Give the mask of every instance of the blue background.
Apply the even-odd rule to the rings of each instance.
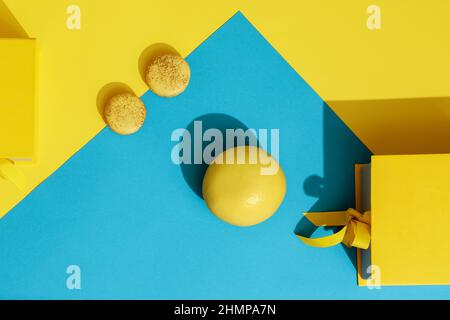
[[[0,298],[105,299],[207,299],[394,298],[450,298],[450,287],[385,287],[377,291],[357,287],[353,250],[346,250],[341,246],[325,249],[310,248],[300,242],[294,234],[304,211],[345,209],[354,205],[353,165],[370,161],[370,153],[308,85],[282,58],[239,12],[187,58],[193,71],[191,85],[183,95],[173,99],[163,99],[149,93],[143,97],[149,112],[145,127],[138,134],[128,137],[119,136],[105,129],[5,217],[0,222]],[[287,177],[288,193],[280,209],[271,219],[255,227],[240,228],[227,225],[213,216],[197,194],[204,166],[182,168],[171,162],[171,151],[175,144],[170,140],[173,129],[189,127],[193,120],[201,118],[208,127],[280,128],[280,161]],[[70,265],[80,265],[82,274],[82,290],[72,292],[66,288],[66,268]]]

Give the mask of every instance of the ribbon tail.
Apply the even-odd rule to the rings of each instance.
[[[347,223],[347,211],[335,211],[331,212],[309,212],[303,214],[311,223],[318,227],[323,226],[345,226]]]
[[[298,238],[306,244],[313,247],[324,248],[331,247],[337,245],[343,241],[347,231],[347,226],[345,226],[338,232],[329,236],[327,236],[319,238],[310,238],[297,235]]]
[[[329,236],[318,238],[310,238],[298,235],[296,236],[306,244],[310,246],[322,248],[330,247],[342,243],[349,247],[354,247],[362,249],[368,249],[371,240],[370,219],[370,212],[366,212],[363,214],[354,209],[351,208],[346,211],[339,211],[320,213],[316,212],[310,213],[305,213],[305,217],[314,225],[317,227],[328,226],[345,226],[338,232]]]
[[[25,177],[21,171],[17,169],[17,168],[12,161],[5,159],[0,159],[0,177],[9,181],[16,185],[19,189],[24,190],[26,185],[26,182]]]

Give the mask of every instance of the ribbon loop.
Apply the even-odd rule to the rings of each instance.
[[[370,244],[370,212],[366,212],[363,214],[354,209],[351,208],[346,211],[315,213],[305,213],[305,217],[317,227],[330,226],[344,226],[339,232],[329,236],[318,238],[311,238],[298,235],[299,239],[303,241],[306,244],[315,247],[320,247],[322,248],[334,246],[340,243],[344,244],[348,247],[355,247],[363,249],[367,249]]]

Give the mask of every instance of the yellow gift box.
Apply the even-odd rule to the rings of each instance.
[[[34,161],[36,157],[37,115],[36,104],[36,41],[32,39],[0,39],[0,86],[1,90],[0,99],[0,158],[10,159],[16,161]]]
[[[28,162],[32,163],[36,161],[37,131],[36,80],[36,41],[32,39],[1,38],[0,41],[0,108],[0,177],[10,180],[23,189],[25,183],[23,176],[13,165],[14,162]]]
[[[355,174],[356,192],[356,209],[350,209],[344,212],[306,213],[305,215],[315,226],[344,226],[338,233],[322,238],[298,237],[307,244],[318,247],[328,247],[342,242],[349,247],[357,247],[358,277],[358,284],[362,286],[371,285],[450,285],[450,177],[448,171],[450,167],[450,154],[436,154],[434,155],[401,155],[373,156],[371,164],[356,166]]]

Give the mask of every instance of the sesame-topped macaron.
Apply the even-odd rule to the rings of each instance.
[[[110,128],[115,132],[122,135],[130,135],[137,132],[144,124],[146,116],[146,108],[143,102],[136,96],[130,93],[121,93],[123,94],[118,94],[112,97],[107,103],[104,110],[104,118]]]
[[[185,91],[190,81],[190,77],[191,73],[189,65],[182,57],[174,54],[165,54],[154,59],[149,66],[146,75],[146,81],[150,89],[156,94],[162,97],[174,97],[179,95]]]

